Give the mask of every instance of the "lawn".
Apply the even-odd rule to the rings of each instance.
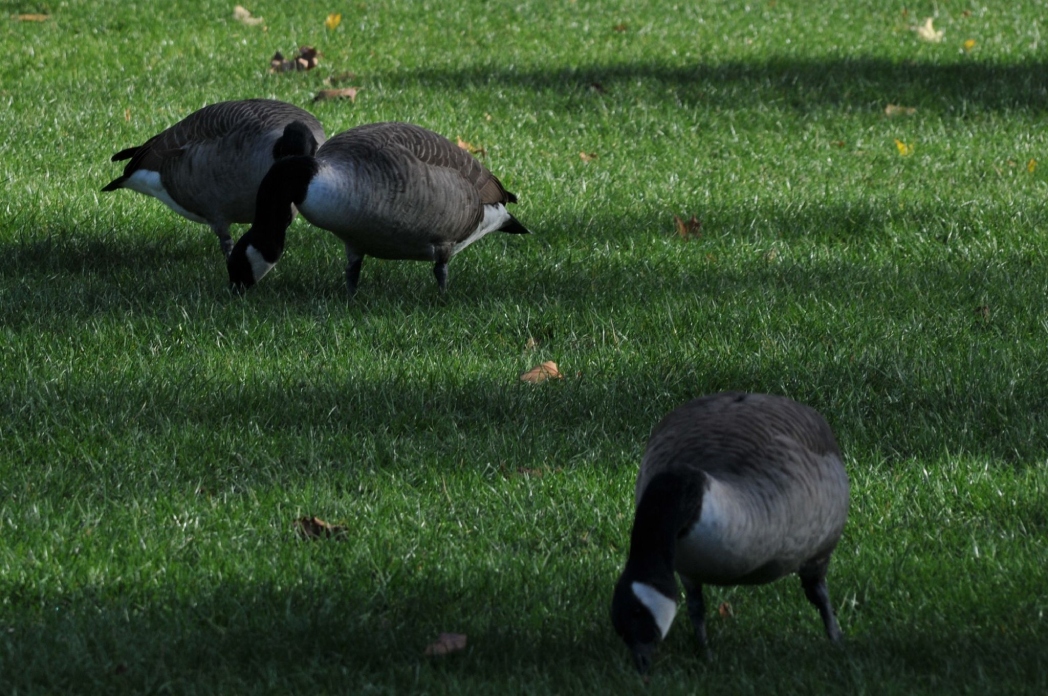
[[[0,693],[404,693],[1045,694],[1048,686],[1048,6],[1042,1],[995,3],[814,0],[696,1],[249,2],[259,26],[235,21],[232,2],[150,3],[0,0],[0,682]],[[330,135],[360,123],[405,119],[469,143],[521,202],[512,210],[534,235],[490,235],[451,261],[447,295],[439,295],[428,264],[366,260],[356,297],[345,296],[342,244],[298,218],[279,266],[243,297],[230,292],[215,235],[140,194],[99,192],[123,167],[108,160],[210,102],[251,97],[278,98],[314,111]],[[758,588],[710,588],[712,661],[700,656],[683,611],[659,653],[649,682],[637,676],[607,617],[612,588],[626,558],[635,474],[651,426],[686,399],[727,388],[783,394],[818,408],[837,432],[852,482],[852,513],[828,576],[846,642],[833,649],[794,578]],[[322,52],[310,72],[270,74],[269,59],[305,44]],[[346,528],[339,538],[300,540],[295,520],[313,515]],[[442,631],[468,635],[466,650],[438,658],[423,654]],[[552,359],[565,377],[528,385],[518,375]],[[356,99],[312,101],[328,85],[359,87]],[[926,41],[914,29],[931,16],[942,40]],[[680,236],[673,216],[702,223],[696,235]]]

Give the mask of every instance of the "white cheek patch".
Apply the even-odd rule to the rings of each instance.
[[[175,212],[189,220],[201,223],[208,222],[199,216],[187,210],[174,201],[162,184],[159,172],[141,169],[134,172],[124,183],[124,187],[156,198],[162,202]]]
[[[458,253],[477,240],[500,227],[511,217],[503,204],[484,206],[484,217],[476,229],[464,240],[456,244],[454,248],[454,254]]]
[[[249,244],[245,250],[245,254],[250,264],[255,282],[257,282],[271,270],[275,264],[266,261],[260,252],[253,246]]]
[[[650,585],[635,581],[631,586],[632,591],[636,597],[651,613],[661,633],[661,637],[665,639],[677,612],[677,602],[663,594]]]

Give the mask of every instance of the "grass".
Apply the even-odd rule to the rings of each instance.
[[[0,692],[7,693],[543,693],[1044,693],[1048,684],[1045,564],[1048,529],[1048,213],[1048,105],[1042,4],[815,2],[489,2],[251,3],[267,28],[238,25],[226,3],[0,2],[0,436]],[[98,192],[120,169],[107,159],[209,102],[269,96],[312,108],[330,134],[369,121],[406,119],[486,148],[485,162],[521,200],[514,212],[536,235],[484,239],[450,264],[450,292],[441,298],[426,265],[367,260],[356,299],[343,296],[342,251],[332,236],[297,220],[281,265],[243,299],[229,294],[214,235],[140,195]],[[626,555],[633,480],[647,433],[661,415],[690,397],[726,388],[783,393],[822,410],[839,436],[853,484],[851,519],[831,569],[830,588],[848,641],[832,651],[796,582],[709,592],[711,603],[730,602],[735,618],[710,617],[714,662],[699,658],[684,616],[660,651],[650,685],[636,677],[607,617],[611,587]],[[324,54],[308,74],[269,75],[269,56],[311,43]],[[345,540],[298,542],[292,521],[306,514],[349,526]],[[310,102],[325,79],[351,71],[362,90],[354,102]],[[421,655],[441,630],[469,634],[468,651],[438,660]],[[552,358],[567,378],[537,386],[517,383],[519,373]],[[909,28],[935,14],[943,43],[922,43]],[[702,220],[701,238],[676,238],[673,214]],[[916,108],[911,116],[886,117],[888,103]],[[45,23],[10,19],[27,11],[51,14]],[[333,32],[322,21],[337,10],[343,21]]]

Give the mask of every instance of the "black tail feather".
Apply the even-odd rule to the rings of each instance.
[[[122,188],[124,183],[128,177],[124,176],[120,176],[112,181],[101,190],[105,192],[108,191],[113,191]]]
[[[132,158],[135,155],[139,148],[138,146],[122,150],[112,156],[111,161],[113,162],[120,161]]]
[[[497,230],[512,234],[531,234],[530,230],[525,227],[514,217],[510,215],[509,219]]]

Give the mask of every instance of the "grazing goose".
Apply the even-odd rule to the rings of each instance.
[[[681,577],[695,634],[703,650],[707,650],[702,584],[730,585],[767,583],[796,571],[808,600],[819,609],[828,637],[836,643],[842,635],[830,604],[825,578],[831,553],[840,539],[848,512],[849,484],[830,425],[815,410],[784,397],[757,394],[723,393],[697,398],[669,413],[652,431],[636,482],[636,509],[627,564],[616,585],[611,608],[612,623],[631,651],[637,668],[643,673],[649,668],[656,644],[665,637],[676,614],[678,593],[674,571]]]
[[[357,288],[363,257],[432,261],[439,289],[446,289],[448,260],[488,232],[529,233],[505,208],[517,199],[471,154],[434,132],[412,124],[391,122],[363,125],[335,135],[312,156],[287,158],[275,164],[260,186],[254,224],[236,244],[227,262],[231,285],[243,289],[256,283],[275,265],[282,253],[293,203],[309,222],[332,232],[344,242],[347,255],[346,282],[351,295]]]
[[[218,103],[202,108],[140,145],[117,152],[111,161],[129,160],[122,174],[101,190],[108,191],[125,188],[155,197],[177,213],[190,220],[208,224],[218,237],[224,254],[228,256],[233,245],[229,232],[230,223],[249,223],[253,220],[259,184],[276,159],[294,155],[312,155],[325,138],[322,126],[313,115],[293,105],[273,100],[253,99]]]

